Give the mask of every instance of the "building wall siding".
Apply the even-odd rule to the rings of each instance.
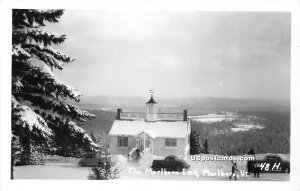
[[[175,148],[169,148],[165,147],[165,138],[161,138],[159,137],[155,139],[154,148],[154,155],[162,156],[175,155],[185,155],[186,145],[186,139],[184,138],[178,138],[177,141],[177,147]]]
[[[188,154],[187,150],[189,149],[187,144],[187,140],[184,138],[178,138],[177,141],[177,147],[175,148],[169,148],[165,147],[165,138],[163,138],[157,137],[154,142],[154,155],[162,156],[175,155],[184,155]],[[130,136],[128,138],[128,147],[117,147],[117,136],[111,136],[110,141],[110,151],[111,155],[121,154],[123,155],[127,155],[135,146],[136,148],[136,137]]]
[[[110,139],[110,153],[111,155],[115,155],[119,154],[126,155],[135,147],[136,147],[136,138],[132,136],[128,136],[128,147],[118,147],[117,144],[117,136],[111,136]]]
[[[153,154],[156,155],[160,156],[177,155],[185,155],[183,156],[189,155],[190,143],[189,137],[191,132],[191,127],[189,122],[187,126],[188,130],[185,138],[177,138],[177,147],[175,148],[166,148],[165,145],[165,138],[159,137],[155,138],[154,141],[154,149]],[[117,136],[110,136],[110,153],[113,155],[119,154],[126,155],[135,147],[136,147],[136,137],[132,136],[128,136],[128,147],[117,147]]]

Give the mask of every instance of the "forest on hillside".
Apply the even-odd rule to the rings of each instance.
[[[290,112],[276,111],[247,111],[238,113],[244,115],[256,116],[266,120],[260,120],[261,125],[266,128],[260,129],[252,129],[248,131],[242,131],[238,132],[230,133],[231,122],[225,122],[205,123],[194,121],[191,122],[192,131],[193,130],[200,134],[200,139],[202,140],[206,138],[209,140],[209,146],[211,151],[216,154],[226,154],[230,155],[245,154],[251,149],[253,149],[258,153],[290,153]]]
[[[102,139],[101,142],[108,146],[109,140],[108,134],[114,121],[116,116],[116,112],[100,110],[87,110],[90,112],[96,116],[96,117],[89,120],[88,120],[82,124],[81,124],[84,129],[89,135],[93,134],[96,138],[101,139]]]

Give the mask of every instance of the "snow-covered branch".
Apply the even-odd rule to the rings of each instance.
[[[61,35],[49,32],[44,30],[32,28],[21,28],[13,30],[13,42],[16,44],[20,44],[20,43],[24,44],[33,42],[33,41],[37,43],[41,43],[45,46],[48,46],[52,44],[52,43],[57,44],[63,43],[66,38],[66,35]]]
[[[66,116],[75,120],[81,121],[85,121],[85,118],[92,118],[96,116],[92,114],[87,111],[83,110],[76,106],[68,103],[66,101],[58,100],[56,98],[49,96],[41,94],[35,93],[19,93],[14,95],[18,97],[18,98],[22,100],[26,105],[39,111],[38,113],[46,117],[50,117],[54,120],[56,118],[62,119]]]
[[[26,127],[31,131],[35,128],[40,131],[45,138],[50,136],[52,135],[52,131],[51,130],[48,126],[44,119],[39,115],[34,112],[31,108],[25,105],[21,105],[13,96],[12,98],[12,105],[13,113],[17,118],[17,119],[14,123],[24,128]]]

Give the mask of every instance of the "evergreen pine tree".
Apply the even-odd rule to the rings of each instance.
[[[252,148],[246,153],[249,155],[255,155],[256,153],[254,149]]]
[[[20,156],[20,150],[21,150],[19,141],[19,137],[12,135],[11,148],[11,179],[14,179],[14,173],[13,175],[14,169],[14,167],[17,161],[19,160]]]
[[[202,142],[203,148],[202,153],[207,154],[211,153],[210,152],[208,140],[207,136],[205,139],[204,137],[203,144]]]
[[[104,153],[105,154],[101,155],[105,157],[98,158],[98,162],[97,166],[95,166],[91,167],[92,174],[88,177],[91,180],[103,180],[114,179],[119,177],[119,173],[120,171],[118,166],[117,165],[117,161],[112,161],[112,160],[108,153],[104,151]]]
[[[93,132],[92,130],[90,136],[92,140],[96,143],[96,138],[93,133]]]
[[[70,103],[70,99],[79,102],[82,95],[77,89],[65,84],[56,78],[53,72],[54,69],[63,70],[64,64],[74,61],[71,57],[51,47],[53,45],[58,45],[66,40],[66,35],[55,34],[44,30],[45,22],[49,22],[56,23],[63,14],[64,10],[44,10],[22,9],[13,9],[12,14],[12,134],[20,138],[21,154],[22,161],[27,164],[31,164],[31,155],[42,150],[52,152],[59,152],[64,155],[68,152],[70,155],[74,154],[75,150],[79,152],[85,150],[96,150],[98,147],[83,129],[76,124],[79,122],[86,121],[84,120],[95,116]]]
[[[193,155],[199,154],[201,152],[200,139],[200,133],[199,135],[196,131],[192,131],[190,135],[190,154]]]

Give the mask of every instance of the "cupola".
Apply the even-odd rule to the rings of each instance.
[[[149,101],[147,102],[146,103],[146,119],[144,120],[151,122],[155,121],[157,120],[157,116],[158,110],[157,103],[154,99],[153,97],[153,93],[151,91],[151,97]]]

